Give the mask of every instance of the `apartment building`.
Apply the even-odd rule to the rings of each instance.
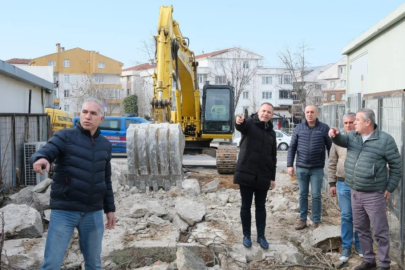
[[[347,60],[345,56],[339,61],[323,72],[317,76],[317,79],[324,82],[322,89],[323,97],[322,102],[325,103],[337,102],[346,101],[346,62]]]
[[[32,59],[29,64],[32,66],[52,66],[54,70],[54,81],[55,85],[53,93],[54,97],[54,105],[58,106],[65,110],[74,113],[76,116],[80,111],[80,106],[87,97],[95,97],[99,99],[104,103],[106,115],[122,115],[122,98],[123,94],[120,80],[123,63],[107,57],[95,51],[89,51],[77,48],[66,50],[57,42],[55,53]]]
[[[291,77],[285,69],[279,68],[266,68],[262,67],[263,56],[241,48],[235,47],[203,54],[195,56],[198,62],[197,77],[200,91],[202,90],[205,83],[216,84],[227,84],[229,83],[235,87],[235,113],[243,113],[247,110],[249,114],[257,111],[260,105],[264,102],[269,102],[273,104],[277,113],[285,117],[290,117],[289,110],[293,103],[291,92],[292,88]],[[121,82],[126,96],[137,93],[140,106],[139,111],[140,116],[150,115],[150,101],[152,97],[152,93],[153,81],[151,76],[155,68],[154,62],[150,62],[122,70],[122,75]],[[280,117],[276,114],[275,118]]]

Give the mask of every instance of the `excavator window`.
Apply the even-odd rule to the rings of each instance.
[[[211,86],[211,88],[204,87],[203,92],[203,132],[206,133],[227,134],[232,132],[233,128],[233,88],[225,86],[221,87],[217,86]]]

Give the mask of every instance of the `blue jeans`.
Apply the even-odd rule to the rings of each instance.
[[[341,228],[342,248],[351,248],[353,241],[353,217],[352,213],[351,194],[351,189],[342,181],[337,181],[337,190],[339,201],[339,205],[341,213]],[[354,236],[355,246],[360,247],[359,237],[357,231],[355,231]]]
[[[324,171],[323,168],[305,168],[296,166],[298,167],[296,169],[299,187],[299,198],[300,216],[300,220],[306,221],[308,213],[308,203],[309,185],[311,182],[312,207],[312,222],[320,222],[321,216],[321,190],[322,188]]]
[[[101,256],[103,232],[104,232],[103,215],[103,211],[86,212],[80,212],[60,210],[52,210],[45,249],[44,262],[40,269],[45,270],[51,270],[60,269],[69,243],[75,227],[78,229],[79,235],[80,250],[83,254],[86,270],[95,269],[101,269]]]

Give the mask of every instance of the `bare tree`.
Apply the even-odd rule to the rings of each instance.
[[[219,84],[230,83],[235,89],[235,94],[234,109],[238,104],[239,100],[243,91],[247,90],[249,85],[256,74],[258,67],[258,62],[260,58],[255,54],[245,50],[239,48],[235,48],[223,54],[223,57],[219,57],[215,58],[215,62],[214,69],[210,72],[210,76],[215,78],[215,84]]]
[[[308,72],[308,63],[306,57],[307,52],[312,49],[303,41],[298,47],[294,53],[287,45],[283,51],[278,53],[278,57],[281,62],[288,73],[291,77],[291,82],[293,86],[293,92],[294,104],[296,104],[297,109],[301,110],[301,114],[303,112],[306,106],[307,102],[307,97],[313,89],[313,87],[309,87],[305,85],[305,76]]]
[[[120,111],[121,103],[122,99],[119,99],[121,90],[111,89],[107,89],[102,87],[98,84],[101,79],[94,75],[85,75],[81,76],[77,76],[74,81],[71,82],[71,91],[66,99],[75,107],[75,113],[78,113],[80,111],[80,107],[83,103],[86,98],[92,97],[96,98],[103,102],[105,106],[105,115],[111,115],[117,112],[117,110]]]

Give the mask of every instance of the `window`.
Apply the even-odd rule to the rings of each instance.
[[[55,66],[56,65],[55,61],[48,61],[48,66]]]
[[[216,76],[215,79],[215,84],[226,84],[226,76]]]
[[[95,76],[95,82],[100,83],[104,82],[104,77],[102,76]]]
[[[64,67],[69,67],[70,65],[69,59],[65,59],[64,62]]]
[[[102,62],[98,62],[98,68],[105,68],[105,64]]]
[[[53,76],[53,80],[55,84],[57,81],[57,76]]]
[[[69,75],[64,75],[64,82],[69,82]]]
[[[54,98],[58,98],[58,92],[55,88],[53,91],[53,94]]]
[[[320,84],[315,84],[315,89],[318,90],[322,90],[322,85]]]
[[[272,77],[270,76],[265,76],[267,77],[262,77],[262,84],[272,84]]]
[[[130,94],[130,89],[127,89],[127,96],[131,95]]]
[[[242,94],[242,98],[244,99],[248,99],[249,97],[249,92],[247,91],[243,91]]]
[[[282,138],[283,136],[283,134],[281,132],[275,131],[277,139],[278,138]]]
[[[287,90],[279,90],[279,99],[290,99],[291,97],[291,91]]]
[[[341,93],[340,96],[340,100],[343,101],[341,100],[346,100],[346,94],[345,93]]]
[[[330,89],[334,89],[335,85],[335,81],[330,81]]]
[[[249,67],[249,61],[243,61],[243,67],[244,69],[248,69]]]
[[[64,109],[65,111],[69,111],[69,105],[64,105]]]
[[[278,82],[279,84],[283,84],[283,76],[278,76]]]
[[[225,64],[225,61],[215,61],[215,68],[217,69],[224,68]]]
[[[265,92],[262,92],[262,99],[271,99],[272,97],[272,92],[267,92],[269,91]]]
[[[335,101],[336,99],[336,95],[334,94],[330,94],[330,101]]]
[[[341,87],[345,87],[346,85],[346,80],[340,80],[340,85]]]
[[[197,76],[199,84],[202,85],[204,85],[206,83],[207,79],[207,74],[198,74]]]
[[[119,99],[120,97],[120,89],[110,89],[109,92],[109,97],[112,99]]]
[[[292,83],[291,76],[292,75],[284,75],[284,84],[291,84]]]
[[[249,106],[244,106],[242,107],[243,111],[242,114],[245,114],[245,112],[248,113],[249,111]]]
[[[340,72],[341,74],[345,74],[346,72],[346,67],[345,66],[341,66],[340,68]]]
[[[70,90],[69,89],[65,89],[64,92],[64,97],[69,97],[70,95]]]
[[[121,119],[104,119],[104,120],[99,126],[101,130],[112,130],[119,131],[120,129],[120,127]]]

